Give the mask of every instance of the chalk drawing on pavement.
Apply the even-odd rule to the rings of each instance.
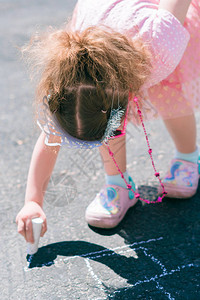
[[[98,298],[103,300],[114,297],[116,294],[121,292],[121,289],[116,290],[110,294],[107,290],[104,283],[100,278],[100,273],[96,274],[92,265],[92,262],[94,262],[105,257],[113,257],[121,255],[134,258],[138,260],[139,258],[138,253],[143,253],[145,257],[151,261],[159,271],[157,274],[147,277],[144,273],[144,279],[135,281],[135,282],[123,287],[124,292],[130,289],[134,289],[134,287],[148,283],[154,283],[156,288],[168,299],[171,300],[175,299],[173,295],[168,291],[167,291],[165,287],[160,284],[160,279],[174,274],[180,272],[185,269],[199,267],[197,264],[191,263],[185,265],[177,266],[173,269],[169,269],[148,249],[148,244],[163,240],[163,237],[152,239],[145,241],[134,242],[134,243],[121,246],[110,249],[105,249],[98,251],[72,256],[61,258],[55,262],[55,266],[57,265],[61,266],[61,264],[66,265],[68,261],[75,260],[78,258],[83,258],[85,262],[87,268],[87,272],[95,283],[95,287],[100,291],[105,294],[105,298]],[[23,270],[27,272],[31,270],[27,266]],[[96,297],[95,300],[99,300]],[[103,263],[103,261],[100,262]]]

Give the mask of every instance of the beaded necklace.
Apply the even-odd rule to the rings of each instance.
[[[159,196],[156,201],[151,201],[147,199],[143,199],[140,194],[134,191],[130,184],[127,182],[114,157],[114,153],[111,150],[108,144],[108,141],[104,142],[104,143],[108,149],[110,155],[117,169],[120,174],[126,185],[128,190],[131,190],[136,198],[148,204],[162,202],[163,199],[167,193],[165,190],[164,186],[160,178],[160,174],[161,173],[157,172],[154,161],[152,155],[152,149],[151,149],[149,141],[148,136],[144,123],[141,110],[140,109],[137,97],[134,97],[133,100],[136,105],[138,114],[140,119],[143,130],[146,140],[148,148],[148,153],[150,157],[152,165],[154,172],[155,177],[158,179],[160,184],[162,188],[162,196]],[[125,119],[123,131],[121,135],[125,134],[125,130],[127,122],[127,114],[126,112],[126,117]],[[131,96],[129,93],[129,101],[131,100]],[[129,107],[129,102],[128,105]]]
[[[109,121],[107,127],[105,135],[101,141],[84,141],[70,136],[67,132],[63,130],[59,124],[56,119],[55,113],[51,114],[49,110],[48,97],[44,97],[42,102],[38,108],[38,118],[37,122],[40,127],[45,133],[46,137],[45,144],[49,146],[60,146],[65,145],[71,148],[91,149],[97,147],[101,146],[103,143],[107,147],[110,155],[117,169],[125,183],[128,189],[134,193],[135,197],[149,204],[152,203],[162,202],[162,198],[163,199],[167,193],[162,182],[161,181],[159,172],[157,172],[154,161],[152,155],[152,149],[151,149],[148,137],[139,105],[137,96],[133,98],[129,92],[128,104],[125,115],[124,125],[122,130],[117,129],[120,125],[122,115],[124,114],[125,110],[120,107],[119,102],[117,110],[112,108],[112,113]],[[151,201],[147,199],[143,199],[140,194],[134,191],[131,186],[126,180],[117,163],[114,157],[114,154],[111,150],[109,146],[109,139],[117,138],[126,135],[127,118],[128,118],[129,103],[131,100],[135,103],[141,124],[143,129],[147,144],[148,148],[148,152],[150,157],[155,176],[159,181],[162,188],[162,196],[159,196],[156,201]],[[51,141],[51,135],[60,137],[60,142],[55,143]],[[102,113],[106,113],[103,110]],[[117,135],[114,134],[117,132]]]

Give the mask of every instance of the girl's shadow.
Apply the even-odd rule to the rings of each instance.
[[[115,228],[111,230],[100,229],[89,227],[94,231],[101,236],[107,236],[117,234],[123,238],[128,249],[133,248],[130,244],[135,244],[152,239],[156,240],[162,237],[163,241],[159,242],[165,245],[160,248],[169,250],[169,259],[166,251],[164,260],[169,261],[171,257],[170,251],[174,253],[176,257],[177,263],[189,263],[191,259],[199,266],[200,262],[197,252],[199,240],[199,218],[200,208],[199,204],[200,192],[199,188],[197,193],[194,197],[185,200],[173,199],[164,199],[162,204],[158,204],[144,205],[140,202],[130,209],[122,222]],[[120,254],[111,249],[107,249],[99,245],[83,241],[65,241],[52,244],[39,248],[38,253],[32,256],[28,255],[27,258],[29,268],[51,266],[54,262],[58,255],[66,257],[75,257],[77,256],[97,261],[102,264],[107,266],[122,278],[126,279],[128,283],[133,284],[138,280],[141,280],[141,271],[138,275],[136,270],[145,269],[144,261],[135,259],[132,255],[128,257],[122,253]],[[159,243],[155,245],[152,244],[149,246],[152,252],[159,253]],[[149,270],[149,277],[151,274],[151,270]],[[123,293],[123,288],[121,292]]]

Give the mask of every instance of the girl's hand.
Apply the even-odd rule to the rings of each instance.
[[[47,230],[47,224],[46,217],[41,207],[38,203],[31,201],[29,202],[27,202],[22,209],[21,209],[16,218],[16,222],[18,227],[18,232],[24,237],[27,242],[34,243],[34,240],[32,228],[32,223],[31,221],[33,218],[40,217],[44,220],[42,227],[41,236],[43,236]]]

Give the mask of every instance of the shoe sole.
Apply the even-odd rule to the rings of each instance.
[[[170,184],[164,183],[164,186],[167,193],[166,197],[169,198],[176,198],[185,199],[190,198],[196,194],[197,187],[192,189],[190,188],[187,189],[187,187],[182,188],[174,187]],[[159,188],[159,193],[162,193],[160,189]]]
[[[138,199],[134,199],[133,203],[132,204],[128,206],[128,208],[115,219],[113,221],[113,216],[112,214],[110,218],[105,218],[104,216],[100,217],[91,216],[87,215],[85,217],[86,221],[89,225],[94,227],[108,229],[115,228],[122,220],[125,216],[128,210],[132,207],[137,203]]]

